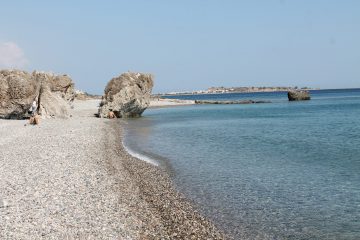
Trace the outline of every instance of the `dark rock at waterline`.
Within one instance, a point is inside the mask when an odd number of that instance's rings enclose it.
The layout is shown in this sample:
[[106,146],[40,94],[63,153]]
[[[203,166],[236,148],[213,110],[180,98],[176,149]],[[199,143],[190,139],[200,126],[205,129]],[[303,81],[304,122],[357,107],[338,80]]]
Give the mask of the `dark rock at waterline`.
[[122,74],[118,77],[111,79],[107,85],[105,89],[105,94],[100,104],[98,115],[100,117],[107,117],[110,111],[114,112],[117,117],[140,117],[144,110],[148,107],[150,103],[151,93],[153,85],[153,78],[151,74],[137,73],[131,72],[127,72]]
[[37,102],[38,108],[38,113],[43,117],[56,117],[65,118],[69,116],[68,110],[70,109],[70,104],[74,98],[74,84],[69,76],[65,75],[56,75],[51,73],[37,72],[29,73],[25,71],[17,70],[0,70],[0,118],[13,119],[22,119],[28,116],[28,111],[34,100]]
[[309,91],[305,91],[304,90],[300,91],[289,91],[288,93],[288,97],[289,101],[296,101],[309,100],[311,99]]
[[227,101],[208,100],[195,100],[195,104],[251,104],[268,103],[272,103],[269,101],[263,101],[245,100]]

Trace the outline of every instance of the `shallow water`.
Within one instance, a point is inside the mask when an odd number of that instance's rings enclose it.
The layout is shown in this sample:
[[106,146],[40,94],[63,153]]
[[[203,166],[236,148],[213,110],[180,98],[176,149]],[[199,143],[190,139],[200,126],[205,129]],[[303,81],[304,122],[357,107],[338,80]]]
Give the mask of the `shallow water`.
[[217,224],[233,234],[236,238],[261,239],[360,239],[360,89],[346,90],[312,91],[312,101],[288,102],[285,93],[222,94],[214,95],[183,96],[184,99],[252,99],[271,100],[271,104],[237,105],[200,105],[147,110],[142,118],[128,121],[125,144],[133,151],[157,162],[168,169],[178,189],[183,192],[199,206],[205,215],[214,220]]

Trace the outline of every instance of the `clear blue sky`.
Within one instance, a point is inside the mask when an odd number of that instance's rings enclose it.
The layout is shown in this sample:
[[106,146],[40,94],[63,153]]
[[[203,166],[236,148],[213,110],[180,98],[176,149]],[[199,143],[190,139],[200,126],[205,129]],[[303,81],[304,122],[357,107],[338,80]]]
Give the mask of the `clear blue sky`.
[[221,0],[177,0],[81,1],[30,1],[8,0],[0,2],[0,67],[16,67],[31,71],[35,69],[60,73],[68,73],[74,80],[78,88],[93,93],[102,93],[107,82],[113,77],[127,70],[152,73],[156,76],[154,92],[206,89],[211,86],[305,86],[325,88],[341,88],[360,87],[360,1],[354,0],[265,0],[261,1]]

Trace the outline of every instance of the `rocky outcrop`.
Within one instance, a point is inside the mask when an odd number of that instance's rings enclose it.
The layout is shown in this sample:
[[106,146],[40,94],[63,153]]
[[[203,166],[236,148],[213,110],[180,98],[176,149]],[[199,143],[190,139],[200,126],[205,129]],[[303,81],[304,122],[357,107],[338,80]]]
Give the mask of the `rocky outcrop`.
[[17,70],[0,70],[0,118],[22,119],[28,117],[28,111],[34,99],[37,102],[38,112],[42,117],[54,117],[65,118],[69,116],[69,112],[70,104],[74,98],[74,84],[69,76],[65,75],[55,75],[51,73],[47,73],[34,71],[33,73]]
[[122,74],[118,77],[111,79],[107,85],[105,89],[105,94],[100,104],[98,116],[101,117],[107,117],[110,111],[114,112],[117,118],[139,117],[150,104],[151,92],[153,85],[153,78],[151,74],[127,72]]
[[264,101],[258,100],[260,101],[248,100],[241,100],[227,101],[209,100],[195,100],[195,104],[251,104],[268,103],[272,103],[269,101]]
[[288,97],[289,101],[296,101],[309,100],[311,99],[309,91],[306,91],[302,90],[300,91],[288,91]]
[[50,90],[52,93],[56,93],[58,95],[62,98],[69,102],[73,101],[75,97],[75,93],[74,84],[71,78],[67,75],[51,75],[47,74],[47,82],[49,85]]

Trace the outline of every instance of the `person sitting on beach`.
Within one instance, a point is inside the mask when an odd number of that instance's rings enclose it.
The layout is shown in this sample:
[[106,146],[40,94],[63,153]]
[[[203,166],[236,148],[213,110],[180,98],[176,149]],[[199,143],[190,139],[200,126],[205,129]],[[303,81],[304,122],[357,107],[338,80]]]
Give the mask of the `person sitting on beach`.
[[35,98],[29,110],[29,113],[32,115],[30,116],[35,116],[35,114],[37,110],[37,103]]
[[30,117],[29,122],[29,124],[34,125],[39,125],[40,123],[40,115],[36,114],[35,115]]
[[108,118],[110,119],[117,118],[115,114],[112,110],[111,108],[108,114]]
[[40,115],[37,114],[37,106],[38,108],[37,103],[35,98],[29,110],[29,114],[31,115],[29,120],[29,124],[33,125],[37,125],[40,124]]

